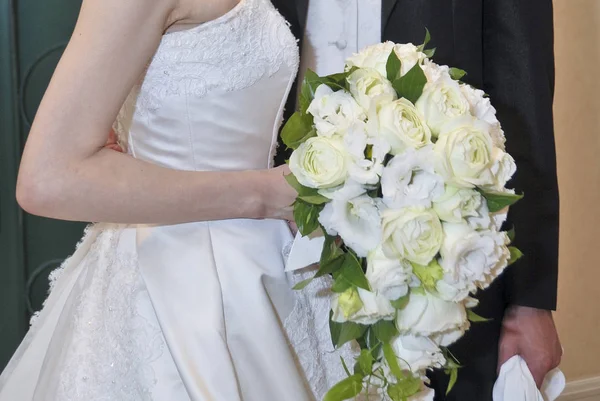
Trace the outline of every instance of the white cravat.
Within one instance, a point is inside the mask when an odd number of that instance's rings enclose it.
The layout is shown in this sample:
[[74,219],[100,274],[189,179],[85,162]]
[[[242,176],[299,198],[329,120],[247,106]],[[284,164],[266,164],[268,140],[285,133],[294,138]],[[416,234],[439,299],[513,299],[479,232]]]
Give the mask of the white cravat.
[[307,20],[301,62],[301,79],[308,67],[313,70],[319,75],[326,75],[342,71],[347,57],[367,46],[381,42],[381,0],[309,0]]

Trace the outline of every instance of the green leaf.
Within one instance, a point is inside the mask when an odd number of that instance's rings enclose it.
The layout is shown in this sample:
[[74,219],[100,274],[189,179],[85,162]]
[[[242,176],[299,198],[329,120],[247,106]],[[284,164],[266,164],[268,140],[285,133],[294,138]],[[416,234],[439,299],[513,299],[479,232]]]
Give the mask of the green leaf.
[[308,203],[316,205],[321,205],[329,202],[331,200],[319,194],[315,194],[317,195],[304,195],[297,197],[300,199]]
[[292,115],[283,128],[281,135],[283,143],[289,148],[296,149],[309,138],[316,136],[316,132],[313,126],[313,119],[311,115],[297,112]]
[[436,290],[437,282],[444,277],[444,273],[442,268],[439,264],[437,260],[433,259],[428,266],[424,266],[413,263],[413,272],[421,282],[423,287],[429,290]]
[[408,100],[414,104],[419,99],[423,92],[427,79],[420,65],[415,63],[415,66],[408,71],[405,75],[393,81],[392,80],[392,85],[396,91],[399,97],[402,97]]
[[365,289],[370,291],[369,283],[367,279],[360,263],[356,256],[351,253],[347,253],[344,258],[344,262],[340,271],[340,276],[349,282],[357,287]]
[[348,72],[344,72],[342,73],[338,73],[329,75],[323,78],[328,82],[329,82],[329,85],[334,84],[345,89],[347,82],[346,80],[349,74]]
[[316,90],[321,83],[320,78],[313,70],[307,69],[302,83],[300,97],[299,101],[300,109],[300,113],[306,114],[308,108],[314,97]]
[[514,242],[516,234],[515,229],[514,227],[507,231],[507,235],[511,243]]
[[405,377],[399,364],[398,359],[390,343],[383,344],[383,349],[384,357],[393,375],[399,380],[403,379]]
[[325,239],[322,251],[321,253],[320,264],[324,264],[337,258],[345,255],[340,245],[336,240],[336,237],[327,234],[325,229],[323,229]]
[[516,194],[495,192],[490,192],[480,191],[485,198],[490,212],[492,213],[500,211],[506,207],[514,204],[518,201],[523,198],[524,195],[520,195]]
[[467,72],[461,69],[452,67],[449,72],[452,79],[457,80],[457,81],[464,77],[466,74],[467,76]]
[[296,284],[293,288],[295,290],[301,290],[303,289],[307,286],[313,281],[315,277],[311,277]]
[[429,31],[426,27],[426,33],[424,41],[419,47],[418,45],[418,51],[419,51],[423,52],[429,43],[431,39],[431,36]]
[[349,281],[339,274],[334,274],[334,282],[331,288],[332,292],[337,293],[342,293],[346,291],[347,289],[352,287],[352,283],[349,282]]
[[[357,324],[358,323],[348,322],[340,323],[332,321],[330,317],[329,323],[332,341],[334,347],[338,348],[348,342],[356,339],[360,337],[364,334],[368,327],[368,326]],[[333,314],[330,312],[330,316]]]
[[437,48],[431,48],[433,49],[428,49],[423,51],[427,58],[431,58],[435,55],[436,49]]
[[327,274],[331,274],[338,271],[342,268],[344,261],[344,256],[340,256],[335,259],[333,259],[319,265],[319,269],[315,275],[315,277],[321,277]]
[[386,69],[387,77],[390,82],[393,82],[400,78],[401,78],[401,61],[394,50],[392,50],[388,58],[386,65]]
[[450,377],[446,393],[447,396],[450,393],[457,381],[458,377],[458,367],[455,367],[448,370],[447,373],[449,373]]
[[294,204],[294,219],[297,225],[300,232],[304,237],[314,232],[319,226],[318,218],[319,214],[324,207],[321,205],[315,205],[307,203],[301,200],[297,200]]
[[410,299],[410,295],[408,293],[406,296],[402,297],[397,300],[391,302],[392,306],[396,309],[400,309],[399,310],[403,309],[407,306]]
[[289,174],[284,177],[289,185],[293,187],[298,193],[298,198],[308,203],[316,205],[320,205],[328,202],[331,200],[318,193],[318,189],[314,188],[307,187],[303,185],[299,182],[294,174]]
[[301,88],[299,103],[301,113],[305,115],[310,104],[314,99],[315,93],[318,87],[323,84],[327,85],[334,91],[346,89],[346,79],[347,73],[340,73],[322,77],[318,76],[313,70],[307,69]]
[[507,248],[509,249],[511,255],[509,260],[508,265],[512,265],[513,264],[521,258],[523,257],[523,253],[517,248],[512,246]]
[[367,349],[362,349],[360,354],[355,365],[355,370],[354,368],[355,373],[360,374],[364,376],[367,376],[371,374],[373,369],[373,365],[374,359],[372,353]]
[[491,319],[485,318],[480,316],[474,312],[470,309],[468,309],[467,312],[467,317],[469,321],[474,322],[487,322],[493,320]]
[[352,375],[333,386],[327,393],[323,399],[323,401],[342,401],[350,399],[358,395],[362,391],[363,387],[363,377],[360,375]]
[[394,321],[381,320],[376,323],[371,327],[371,331],[380,342],[384,343],[389,343],[394,337],[398,335],[398,331],[395,325]]
[[390,398],[394,401],[406,401],[410,397],[420,392],[422,383],[421,380],[412,376],[408,376],[398,381],[398,383],[389,386],[387,391]]
[[345,371],[347,375],[347,376],[351,376],[351,374],[347,365],[345,361],[341,355],[340,358],[343,368]]

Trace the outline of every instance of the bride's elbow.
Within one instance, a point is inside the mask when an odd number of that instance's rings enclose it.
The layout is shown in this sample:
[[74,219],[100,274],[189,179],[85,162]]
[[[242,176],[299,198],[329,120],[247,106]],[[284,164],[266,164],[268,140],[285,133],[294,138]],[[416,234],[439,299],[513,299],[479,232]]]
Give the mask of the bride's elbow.
[[20,207],[28,213],[35,215],[46,217],[53,217],[56,211],[56,207],[59,202],[58,199],[57,188],[53,188],[52,180],[45,179],[31,174],[20,173],[17,181],[16,192],[16,199]]

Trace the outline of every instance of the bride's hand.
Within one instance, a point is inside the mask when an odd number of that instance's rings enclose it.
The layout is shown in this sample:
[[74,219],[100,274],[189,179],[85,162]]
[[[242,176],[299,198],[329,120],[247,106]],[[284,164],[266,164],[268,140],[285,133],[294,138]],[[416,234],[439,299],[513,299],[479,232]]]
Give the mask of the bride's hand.
[[291,187],[284,177],[292,173],[287,165],[283,165],[272,169],[266,170],[264,175],[265,180],[262,184],[263,191],[262,198],[262,217],[266,218],[281,219],[293,222],[293,204],[297,196],[296,190]]
[[124,153],[125,151],[124,150],[118,142],[118,140],[115,132],[111,129],[109,133],[109,135],[107,141],[104,146],[105,149],[110,149],[119,152]]

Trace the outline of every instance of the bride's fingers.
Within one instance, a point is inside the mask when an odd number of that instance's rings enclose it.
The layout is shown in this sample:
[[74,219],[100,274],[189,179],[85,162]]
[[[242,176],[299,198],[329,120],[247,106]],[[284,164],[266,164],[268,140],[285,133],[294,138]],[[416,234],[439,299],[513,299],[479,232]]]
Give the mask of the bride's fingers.
[[124,153],[124,149],[118,144],[118,139],[113,129],[111,129],[108,136],[107,141],[104,147],[105,148],[113,150],[119,152]]

